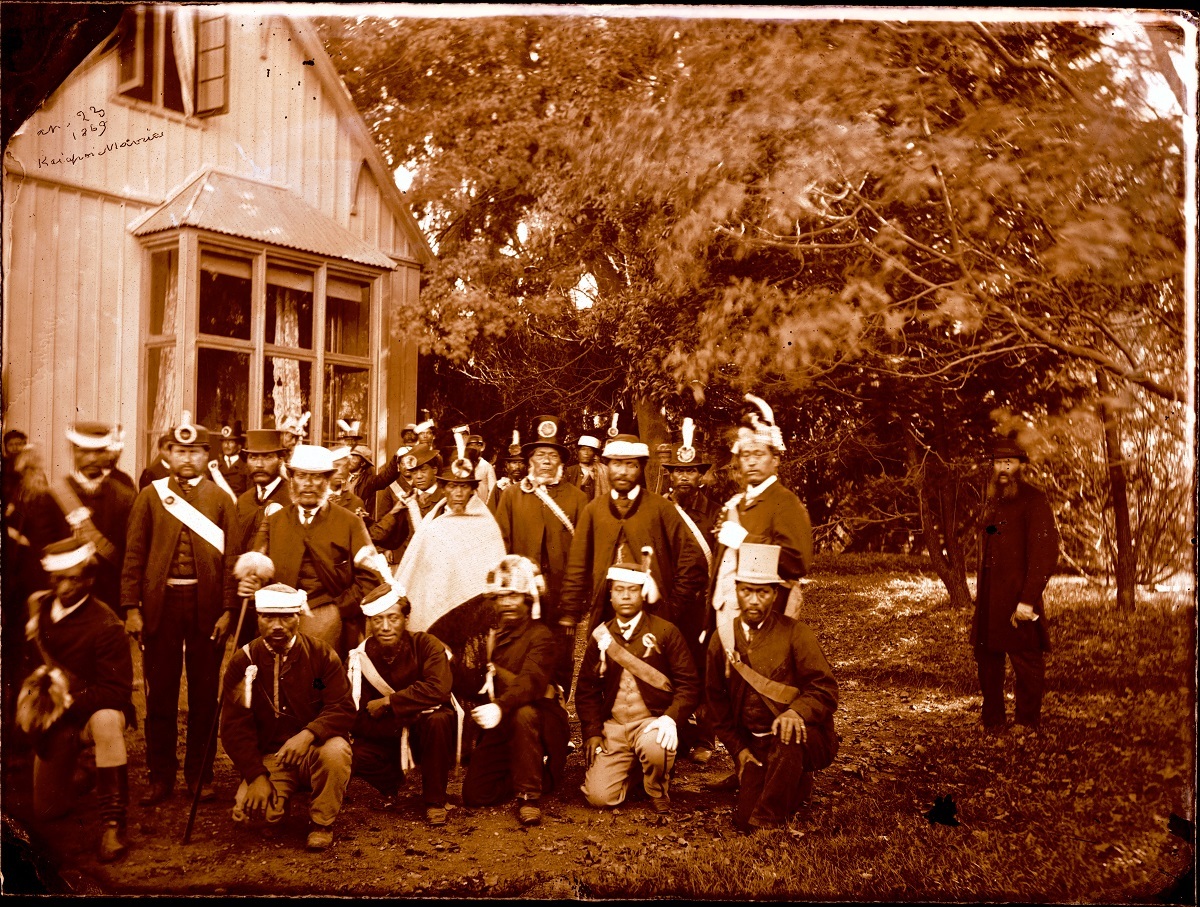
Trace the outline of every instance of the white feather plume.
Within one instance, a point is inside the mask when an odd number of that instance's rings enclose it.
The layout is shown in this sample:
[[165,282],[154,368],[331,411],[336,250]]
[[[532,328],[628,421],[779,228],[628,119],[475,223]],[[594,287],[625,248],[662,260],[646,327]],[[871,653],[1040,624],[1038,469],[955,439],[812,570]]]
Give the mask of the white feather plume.
[[746,392],[744,399],[748,402],[752,403],[759,408],[765,421],[769,425],[774,425],[775,423],[773,412],[770,406],[763,399]]
[[681,431],[682,435],[682,446],[685,448],[692,448],[694,436],[694,421],[689,417],[683,420]]

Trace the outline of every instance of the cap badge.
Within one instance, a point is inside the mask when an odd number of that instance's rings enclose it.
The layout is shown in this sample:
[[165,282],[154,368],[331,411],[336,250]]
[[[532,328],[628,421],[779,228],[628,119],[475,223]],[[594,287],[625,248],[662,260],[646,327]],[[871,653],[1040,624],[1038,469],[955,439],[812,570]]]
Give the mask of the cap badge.
[[555,424],[551,421],[547,420],[540,423],[537,428],[538,435],[542,438],[552,438],[558,433]]
[[695,448],[689,447],[681,447],[676,454],[680,463],[692,463],[696,457],[696,452]]
[[402,458],[401,464],[405,470],[410,471],[417,468],[417,457],[411,454],[408,454]]
[[451,465],[451,472],[457,479],[469,479],[474,478],[474,472],[468,461],[462,460],[456,460]]
[[233,434],[232,429],[230,426],[227,425],[222,427],[221,434],[223,438],[231,438]]

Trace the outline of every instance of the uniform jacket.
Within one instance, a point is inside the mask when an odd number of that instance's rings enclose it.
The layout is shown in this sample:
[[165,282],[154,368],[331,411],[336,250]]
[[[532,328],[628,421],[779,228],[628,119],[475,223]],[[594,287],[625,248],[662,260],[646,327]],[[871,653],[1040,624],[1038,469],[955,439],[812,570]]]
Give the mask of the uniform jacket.
[[364,674],[362,680],[360,705],[353,729],[355,737],[399,738],[404,727],[412,724],[421,712],[449,704],[452,682],[451,668],[445,645],[430,633],[406,631],[400,635],[395,660],[389,665],[381,656],[382,648],[373,637],[367,637],[366,653],[381,676],[395,691],[389,699],[390,711],[380,718],[371,718],[367,704],[384,696],[371,685]]
[[331,602],[318,601],[313,593],[309,593],[310,604],[317,606],[328,603],[334,603],[344,617],[359,617],[362,598],[381,581],[375,573],[354,564],[354,557],[362,548],[371,545],[366,528],[361,518],[335,504],[327,503],[318,511],[310,527],[301,526],[298,504],[291,504],[262,520],[254,540],[253,549],[268,556],[275,566],[274,582],[284,583],[297,589],[302,561],[307,549],[315,562],[316,571]]
[[240,456],[235,456],[233,464],[229,464],[224,454],[218,454],[216,458],[218,469],[236,496],[240,496],[252,483],[249,477],[249,469],[245,459]]
[[[1018,479],[1016,496],[1012,499],[995,498],[984,518],[977,586],[976,606],[972,626],[972,642],[992,651],[1007,651],[1050,648],[1043,602],[1043,590],[1057,565],[1059,554],[1059,537],[1053,513],[1044,492]],[[1014,629],[1010,620],[1019,603],[1031,604],[1039,616],[1039,620],[1022,622]]]
[[[791,703],[778,705],[780,711],[792,708],[809,727],[834,738],[834,715],[838,702],[838,689],[829,664],[811,630],[803,623],[772,611],[754,635],[753,645],[748,646],[740,620],[734,624],[735,647],[741,658],[764,677],[797,688],[799,693]],[[716,733],[732,756],[750,745],[752,732],[768,731],[774,715],[760,695],[731,667],[726,678],[726,654],[718,636],[709,642],[706,672],[706,700]]]
[[[642,680],[635,678],[639,691],[648,710],[656,717],[666,714],[679,725],[683,724],[699,704],[701,694],[700,681],[685,639],[676,627],[665,620],[643,611],[629,641],[624,641],[620,634],[616,618],[606,624],[614,638],[641,660],[660,671],[670,679],[673,690],[669,692],[660,691]],[[590,637],[581,666],[575,693],[575,700],[584,741],[593,736],[603,736],[603,723],[610,719],[624,669],[610,655],[606,655],[605,672],[601,677],[598,643]],[[645,634],[653,634],[655,645],[647,647],[644,641]]]
[[346,488],[365,502],[365,506],[372,523],[380,513],[377,494],[387,488],[399,476],[400,466],[399,458],[393,457],[378,471],[368,463],[359,472],[351,474],[347,479]]
[[[401,557],[415,531],[406,505],[398,502],[380,520],[370,527],[370,536],[379,548],[396,551],[397,560]],[[443,486],[439,483],[429,495],[418,495],[418,505],[422,516],[426,515],[435,505],[445,497]]]
[[146,488],[150,483],[159,479],[168,477],[170,474],[169,466],[161,458],[145,468],[140,475],[138,481],[138,490]]
[[[812,561],[813,547],[811,523],[807,510],[796,494],[785,487],[777,479],[748,506],[744,500],[738,504],[739,523],[749,532],[743,542],[777,545],[781,547],[778,569],[779,575],[785,580],[796,580],[806,575]],[[709,581],[710,598],[716,583],[718,571],[726,550],[723,545],[717,544],[713,552],[713,563]],[[706,628],[710,635],[715,625],[715,613],[710,606],[706,612]],[[781,586],[778,608],[781,612],[787,597],[787,590]],[[717,516],[717,530],[724,518],[723,509]]]
[[[557,623],[560,609],[561,592],[573,535],[539,498],[535,493],[523,491],[518,484],[510,486],[501,496],[495,515],[508,553],[523,555],[539,566],[545,578],[547,589],[541,600],[542,619],[550,623]],[[589,500],[577,487],[562,480],[554,485],[544,486],[548,496],[563,510],[574,526],[578,527],[581,515]]]
[[[249,658],[241,647],[236,650],[224,675],[220,730],[221,743],[243,778],[248,782],[268,772],[262,760],[264,754],[273,754],[290,738],[306,728],[315,735],[314,747],[334,737],[348,738],[355,718],[355,709],[345,668],[333,649],[319,640],[298,633],[281,666],[279,716],[275,714],[273,699],[274,673],[274,655],[261,637],[249,643]],[[244,703],[245,671],[251,660],[257,667],[257,676],[252,685],[251,707],[247,709]]]
[[595,478],[590,481],[586,480],[581,467],[578,463],[565,467],[563,480],[572,484],[584,491],[589,501],[608,495],[611,489],[607,468],[598,458],[593,463]]
[[[49,663],[66,671],[73,704],[65,715],[71,720],[83,725],[96,710],[111,709],[124,713],[129,727],[136,723],[132,700],[133,670],[129,641],[121,621],[108,606],[91,595],[76,609],[57,623],[52,622],[50,615],[55,596],[51,590],[34,596],[38,621],[37,636],[50,659]],[[45,661],[39,652],[33,661],[40,663]]]
[[[168,513],[154,488],[146,487],[139,494],[131,510],[121,582],[121,609],[126,610],[142,604],[145,634],[153,635],[158,626],[166,584],[181,531],[191,532],[198,588],[199,618],[201,627],[214,624],[223,610],[232,612],[237,608],[236,585],[233,568],[238,553],[235,547],[238,525],[234,502],[211,479],[202,476],[193,493],[189,503],[216,524],[225,533],[225,550],[222,554]],[[177,479],[171,478],[167,488],[172,494],[181,495]]]
[[[137,493],[110,475],[101,481],[94,494],[89,494],[69,475],[65,479],[82,503],[92,511],[91,519],[96,528],[116,550],[113,561],[100,557],[94,590],[96,597],[105,602],[120,602],[120,578],[123,567],[129,518]],[[55,497],[48,493],[36,498],[30,510],[26,530],[33,552],[40,556],[41,550],[50,543],[72,537],[74,533]],[[44,588],[47,583],[38,558],[34,556],[29,564],[34,572],[32,588]]]
[[257,487],[252,483],[244,493],[239,496],[237,503],[237,514],[239,522],[239,542],[237,548],[239,554],[249,549],[257,533],[265,508],[273,502],[285,507],[291,503],[289,484],[286,479],[281,479],[265,500],[260,503],[257,498]]
[[498,631],[491,659],[497,669],[494,681],[495,701],[505,716],[519,708],[536,702],[544,697],[555,666],[558,648],[554,635],[544,624],[527,619],[524,623],[511,629]]
[[662,598],[648,609],[672,623],[697,607],[704,593],[708,565],[672,503],[642,488],[626,517],[622,518],[610,497],[597,498],[585,508],[576,528],[562,589],[562,611],[578,621],[587,620],[589,629],[611,616],[606,575],[609,566],[617,560],[619,542],[623,543],[630,556],[641,562],[641,547],[648,545],[654,549],[651,571]]
[[[696,489],[686,503],[682,503],[683,508],[705,536],[711,551],[715,549],[716,543],[715,539],[717,528],[722,516],[721,507],[709,498],[702,489]],[[677,502],[674,490],[665,497],[673,502]]]

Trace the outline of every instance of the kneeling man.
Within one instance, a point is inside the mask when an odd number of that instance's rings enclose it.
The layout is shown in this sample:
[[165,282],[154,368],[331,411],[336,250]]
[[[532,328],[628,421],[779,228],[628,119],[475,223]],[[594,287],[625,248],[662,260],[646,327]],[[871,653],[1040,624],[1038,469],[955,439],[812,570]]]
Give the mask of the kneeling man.
[[778,588],[783,582],[778,573],[780,546],[743,543],[739,549],[735,585],[740,614],[709,645],[706,672],[706,694],[717,735],[736,759],[739,786],[733,822],[744,830],[781,825],[802,806],[811,789],[811,773],[831,764],[839,746],[833,718],[838,698],[837,684],[814,634],[805,624],[775,612]]
[[349,676],[357,714],[353,730],[353,772],[390,799],[405,780],[405,772],[420,762],[426,815],[431,826],[446,824],[447,781],[454,759],[457,717],[450,705],[452,674],[447,649],[435,636],[406,629],[411,606],[393,585],[382,584],[367,595],[361,607],[367,621],[368,638],[349,654]]
[[331,827],[339,812],[351,772],[351,746],[347,740],[356,714],[345,669],[330,645],[299,633],[300,614],[306,603],[306,593],[278,582],[254,592],[260,637],[236,651],[226,672],[221,717],[221,743],[243,779],[236,796],[233,817],[238,823],[263,818],[270,826],[283,820],[289,798],[300,785],[311,787],[309,849],[322,851],[333,842]]
[[515,794],[518,801],[518,819],[522,825],[536,825],[542,820],[538,801],[563,775],[569,737],[568,716],[552,678],[557,662],[558,643],[553,632],[538,620],[540,612],[537,568],[527,558],[508,554],[487,576],[487,591],[500,627],[490,632],[486,642],[487,677],[482,691],[489,701],[472,710],[472,717],[484,731],[471,756],[461,793],[465,806],[489,806],[505,801]]
[[669,811],[668,783],[678,748],[678,726],[685,723],[699,702],[700,684],[686,639],[674,625],[643,610],[645,584],[653,581],[643,565],[617,563],[607,570],[614,619],[595,628],[583,659],[575,694],[588,765],[582,790],[593,807],[617,806],[623,802],[639,767],[643,786],[656,813]]

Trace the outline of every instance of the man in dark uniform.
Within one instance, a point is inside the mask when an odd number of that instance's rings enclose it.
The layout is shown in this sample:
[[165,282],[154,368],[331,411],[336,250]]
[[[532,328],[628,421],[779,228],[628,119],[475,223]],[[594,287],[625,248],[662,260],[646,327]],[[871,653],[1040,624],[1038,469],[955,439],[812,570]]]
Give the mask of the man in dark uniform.
[[218,470],[228,487],[233,493],[235,500],[247,490],[249,469],[241,453],[245,438],[242,428],[242,424],[239,420],[232,425],[224,425],[221,429],[221,454],[215,462]]
[[519,823],[532,826],[541,822],[540,798],[560,781],[565,765],[569,735],[568,717],[552,678],[558,649],[553,633],[537,620],[536,566],[523,557],[508,554],[488,577],[488,592],[500,626],[489,635],[487,647],[488,673],[483,690],[489,701],[472,710],[472,718],[484,731],[469,761],[461,795],[465,806],[490,806],[517,796]]
[[508,447],[506,455],[502,462],[503,475],[499,477],[492,491],[488,501],[489,508],[495,513],[499,505],[500,498],[505,489],[520,482],[526,475],[528,471],[528,465],[523,455],[518,431],[514,430],[512,443]]
[[[334,471],[332,452],[323,447],[297,444],[289,460],[291,504],[263,518],[250,549],[266,555],[275,564],[274,580],[306,592],[308,608],[300,620],[300,633],[321,640],[340,654],[360,642],[362,618],[360,608],[362,598],[379,582],[377,575],[364,564],[376,553],[360,517],[330,502],[330,479]],[[259,580],[249,576],[238,582],[238,594],[246,598],[258,589]]]
[[233,820],[242,824],[264,819],[269,827],[284,820],[291,795],[301,786],[310,788],[308,848],[315,851],[326,850],[333,842],[332,826],[342,806],[345,789],[350,780],[352,753],[348,738],[354,719],[354,706],[344,665],[330,646],[299,632],[299,613],[305,605],[304,593],[279,582],[254,592],[260,637],[235,651],[225,676],[222,696],[220,738],[242,779],[234,801]]
[[391,552],[391,561],[398,563],[416,530],[445,496],[444,491],[437,481],[437,471],[442,462],[441,455],[431,447],[418,445],[401,458],[401,467],[405,470],[411,491],[397,501],[390,511],[370,528],[370,536],[379,549]]
[[[108,605],[91,594],[98,564],[93,543],[75,536],[46,546],[41,563],[51,588],[32,597],[32,630],[40,666],[35,673],[45,694],[55,687],[59,695],[40,695],[26,698],[18,712],[18,723],[35,741],[33,798],[35,815],[46,820],[64,815],[73,807],[72,777],[81,748],[88,743],[95,744],[96,782],[103,831],[97,849],[101,863],[118,859],[127,852],[126,821],[128,794],[128,770],[124,731],[137,723],[132,702],[133,670],[129,644],[121,622]],[[61,694],[70,694],[71,704],[62,705]]]
[[368,782],[389,799],[394,797],[408,770],[420,762],[427,821],[432,827],[446,824],[447,781],[455,758],[456,714],[450,704],[452,673],[446,647],[434,635],[407,630],[407,617],[412,608],[391,584],[382,584],[367,595],[362,604],[368,632],[366,640],[349,654],[348,671],[357,712],[353,733],[353,774]]
[[140,492],[131,511],[121,584],[121,602],[127,634],[144,641],[143,668],[147,683],[146,755],[150,786],[142,805],[156,805],[172,796],[177,770],[177,713],[181,672],[187,666],[188,719],[184,778],[191,789],[201,785],[201,799],[213,799],[210,762],[204,777],[200,777],[207,735],[215,716],[222,648],[237,607],[233,569],[237,554],[233,546],[238,524],[234,502],[204,474],[208,460],[209,434],[205,426],[192,424],[186,410],[167,447],[171,477],[156,480]]
[[560,656],[553,680],[566,692],[570,691],[575,647],[575,626],[560,626],[562,585],[575,528],[588,501],[583,491],[563,480],[563,458],[568,450],[559,439],[560,422],[555,416],[541,416],[538,420],[534,440],[524,446],[522,453],[532,466],[527,477],[504,492],[495,513],[508,553],[524,556],[539,566],[548,588],[541,600],[541,621],[559,636]]
[[735,760],[739,782],[733,821],[742,830],[781,826],[804,804],[811,792],[812,773],[831,764],[839,746],[833,716],[838,704],[838,689],[829,664],[814,634],[805,624],[778,613],[776,586],[783,582],[778,570],[780,546],[743,543],[739,549],[735,580],[739,611],[733,627],[734,646],[727,650],[719,634],[710,639],[706,672],[706,698],[717,734]]
[[1006,655],[1012,663],[1015,677],[1015,722],[1034,729],[1038,725],[1044,685],[1044,651],[1050,647],[1042,594],[1059,560],[1059,536],[1052,510],[1044,493],[1024,480],[1023,469],[1029,457],[1017,442],[1003,438],[993,445],[992,474],[981,539],[976,602],[971,634],[983,699],[982,720],[987,731],[1003,730],[1005,725],[1004,680]]

